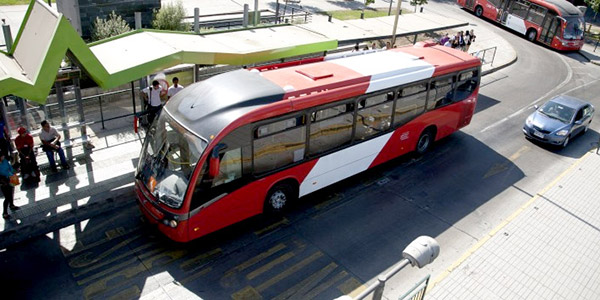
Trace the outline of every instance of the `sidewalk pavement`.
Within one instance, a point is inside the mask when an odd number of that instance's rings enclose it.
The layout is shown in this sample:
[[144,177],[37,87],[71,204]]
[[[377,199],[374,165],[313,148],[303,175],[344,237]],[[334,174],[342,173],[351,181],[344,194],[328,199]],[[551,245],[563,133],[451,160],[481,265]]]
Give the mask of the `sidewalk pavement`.
[[600,154],[594,149],[587,153],[549,185],[533,197],[511,216],[470,249],[461,259],[451,266],[431,284],[428,295],[430,299],[600,299],[600,277],[597,271],[600,266],[600,260],[597,254],[600,247],[600,186],[597,181],[600,174]]
[[586,42],[583,47],[579,52],[589,61],[594,64],[599,65],[600,65],[600,46],[599,44],[597,48],[595,42]]

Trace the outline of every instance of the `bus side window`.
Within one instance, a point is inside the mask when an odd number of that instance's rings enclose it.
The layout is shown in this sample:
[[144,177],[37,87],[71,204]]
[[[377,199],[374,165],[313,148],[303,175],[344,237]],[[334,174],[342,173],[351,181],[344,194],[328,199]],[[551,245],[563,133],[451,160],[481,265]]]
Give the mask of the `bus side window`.
[[242,165],[241,148],[236,148],[225,152],[220,154],[219,172],[213,180],[212,187],[214,187],[226,183],[230,182],[236,179],[241,178],[242,174]]
[[448,76],[450,77],[440,78],[435,80],[430,83],[430,88],[428,100],[431,104],[433,106],[436,108],[449,104],[453,101],[454,95],[455,76]]
[[478,85],[478,70],[461,73],[459,76],[459,82],[458,82],[454,101],[460,101],[465,99],[469,96],[474,92]]
[[388,93],[383,93],[359,100],[358,105],[359,109],[357,111],[356,119],[355,140],[363,140],[386,130],[391,126],[391,120],[393,101],[387,99],[394,99],[394,96],[390,97],[389,98]]
[[410,86],[409,86],[402,89],[399,93],[395,108],[394,117],[394,125],[396,126],[405,124],[419,115],[424,111],[426,103],[427,87],[427,83],[422,83]]
[[316,155],[336,148],[349,143],[351,141],[353,122],[353,115],[352,111],[346,113],[347,105],[349,104],[342,104],[340,105],[319,110],[313,113],[314,114],[319,116],[310,125],[309,149],[308,152],[309,155]]
[[305,155],[306,133],[305,118],[294,117],[287,119],[281,120],[258,127],[256,130],[261,130],[261,128],[269,128],[271,132],[263,134],[254,134],[259,137],[254,140],[253,156],[254,172],[259,174],[268,172],[279,168],[303,160]]

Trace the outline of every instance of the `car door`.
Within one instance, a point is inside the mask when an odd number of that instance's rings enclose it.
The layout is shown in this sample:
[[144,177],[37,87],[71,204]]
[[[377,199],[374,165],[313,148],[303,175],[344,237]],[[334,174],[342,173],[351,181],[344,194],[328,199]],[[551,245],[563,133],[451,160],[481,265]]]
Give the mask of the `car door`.
[[585,112],[584,112],[587,107],[588,106],[580,108],[576,113],[575,116],[573,123],[573,128],[572,132],[574,136],[580,133],[585,127],[587,119],[586,118]]

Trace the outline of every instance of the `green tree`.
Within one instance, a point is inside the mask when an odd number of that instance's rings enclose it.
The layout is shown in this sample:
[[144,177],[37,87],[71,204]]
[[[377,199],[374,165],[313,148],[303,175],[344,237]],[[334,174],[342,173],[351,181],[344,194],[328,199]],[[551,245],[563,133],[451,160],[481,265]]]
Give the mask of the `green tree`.
[[411,5],[415,7],[415,13],[417,9],[417,6],[421,5],[421,6],[428,3],[427,0],[412,0],[410,1],[410,5]]
[[185,31],[189,31],[192,25],[184,22],[185,15],[185,11],[182,3],[183,2],[179,1],[175,4],[171,3],[164,6],[160,9],[154,11],[154,15],[152,23],[153,28],[162,30]]
[[121,16],[116,14],[113,10],[109,15],[107,19],[101,19],[97,17],[94,23],[92,33],[92,40],[95,41],[107,38],[131,31],[131,29],[128,24]]
[[364,17],[365,8],[370,4],[376,3],[375,2],[375,0],[365,0],[364,3],[364,5],[362,10],[362,14]]
[[592,9],[595,13],[594,17],[594,21],[596,19],[597,15],[600,11],[600,0],[585,0],[585,2],[588,6],[588,8]]

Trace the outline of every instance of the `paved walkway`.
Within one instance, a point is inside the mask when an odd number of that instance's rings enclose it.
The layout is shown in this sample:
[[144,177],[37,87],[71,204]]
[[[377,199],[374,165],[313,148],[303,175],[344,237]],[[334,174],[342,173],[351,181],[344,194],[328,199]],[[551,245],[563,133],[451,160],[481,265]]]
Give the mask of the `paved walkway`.
[[600,275],[597,271],[600,267],[600,260],[597,255],[600,248],[600,187],[598,180],[600,173],[600,156],[595,149],[585,155],[570,168],[536,195],[515,213],[491,232],[471,249],[456,263],[432,283],[433,287],[428,294],[429,299],[600,299]]

